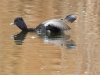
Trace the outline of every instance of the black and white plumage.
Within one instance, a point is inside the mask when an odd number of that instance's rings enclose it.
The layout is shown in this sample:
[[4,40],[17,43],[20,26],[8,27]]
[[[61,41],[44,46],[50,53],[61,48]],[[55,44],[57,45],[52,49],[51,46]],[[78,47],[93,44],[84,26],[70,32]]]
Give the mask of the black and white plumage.
[[52,19],[54,20],[49,20],[45,22],[41,23],[44,24],[45,28],[46,27],[49,25],[54,26],[52,27],[56,27],[62,30],[69,30],[70,28],[68,25],[63,22],[63,19]]
[[49,31],[49,32],[53,33],[51,32],[55,33],[60,32],[67,30],[70,30],[71,29],[68,25],[63,22],[63,20],[67,20],[72,23],[73,22],[76,20],[76,16],[72,14],[70,15],[69,15],[66,17],[62,19],[54,19],[46,21],[40,24],[35,28],[27,28],[27,27],[23,19],[20,17],[15,18],[14,22],[12,23],[11,24],[11,25],[14,24],[18,26],[22,31],[32,31],[44,33]]

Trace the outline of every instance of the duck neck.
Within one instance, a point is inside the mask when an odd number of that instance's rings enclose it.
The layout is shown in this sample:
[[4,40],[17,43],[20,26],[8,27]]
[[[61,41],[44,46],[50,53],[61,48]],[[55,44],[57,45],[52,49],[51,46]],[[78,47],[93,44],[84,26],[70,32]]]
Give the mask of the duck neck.
[[34,28],[28,28],[28,31],[31,32],[35,32],[37,30]]

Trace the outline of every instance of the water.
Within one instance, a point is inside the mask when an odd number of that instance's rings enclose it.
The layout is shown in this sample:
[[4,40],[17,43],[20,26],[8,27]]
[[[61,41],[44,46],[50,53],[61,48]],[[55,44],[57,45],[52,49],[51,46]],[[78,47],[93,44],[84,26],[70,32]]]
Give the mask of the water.
[[[99,56],[100,50],[100,45],[99,47],[100,41],[100,14],[99,16],[100,10],[100,1],[98,0],[47,0],[12,0],[6,1],[8,0],[2,0],[0,3],[0,75],[99,75],[100,73],[100,68],[99,70],[100,62],[100,54]],[[29,33],[23,32],[15,26],[10,26],[10,24],[14,19],[14,18],[19,16],[23,17],[28,27],[35,27],[42,22],[52,19],[57,18],[62,18],[70,14],[76,14],[77,18],[77,20],[73,23],[72,24],[67,22],[68,24],[71,28],[71,30],[65,32],[66,36],[62,37],[54,37],[56,38],[46,37],[40,36],[35,33]]]

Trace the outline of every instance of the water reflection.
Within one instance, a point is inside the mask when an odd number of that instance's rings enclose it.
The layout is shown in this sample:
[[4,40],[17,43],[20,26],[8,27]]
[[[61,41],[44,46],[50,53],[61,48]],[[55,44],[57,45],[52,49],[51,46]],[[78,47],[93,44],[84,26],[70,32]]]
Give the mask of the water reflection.
[[[48,33],[50,34],[46,33],[47,34],[42,33],[44,34],[37,34],[39,37],[41,39],[45,42],[43,43],[49,44],[53,44],[57,46],[65,46],[70,49],[76,48],[75,47],[76,45],[74,41],[73,40],[69,40],[71,36],[70,35],[66,35],[63,33]],[[22,45],[23,41],[24,41],[26,36],[28,32],[22,31],[21,32],[15,35],[11,35],[11,37],[13,37],[16,44],[17,45]],[[33,38],[35,37],[30,37]]]
[[70,49],[74,49],[76,46],[75,42],[72,40],[68,41],[67,40],[66,46]]
[[21,32],[15,35],[11,35],[11,37],[13,37],[16,44],[17,45],[22,45],[23,42],[28,32],[22,31]]
[[42,40],[43,38],[44,43],[48,43],[48,44],[52,43],[59,46],[63,46],[67,41],[70,37],[70,35],[65,35],[64,33],[60,33],[56,34],[55,33],[51,33],[51,34],[45,36],[41,35],[39,35]]

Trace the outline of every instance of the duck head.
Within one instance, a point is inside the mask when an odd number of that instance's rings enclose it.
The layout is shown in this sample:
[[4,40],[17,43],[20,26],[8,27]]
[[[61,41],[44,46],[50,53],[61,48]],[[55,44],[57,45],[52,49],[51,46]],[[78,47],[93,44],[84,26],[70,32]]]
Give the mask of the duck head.
[[15,25],[23,31],[28,31],[28,29],[22,17],[18,17],[14,19],[14,23],[13,21],[10,25]]

